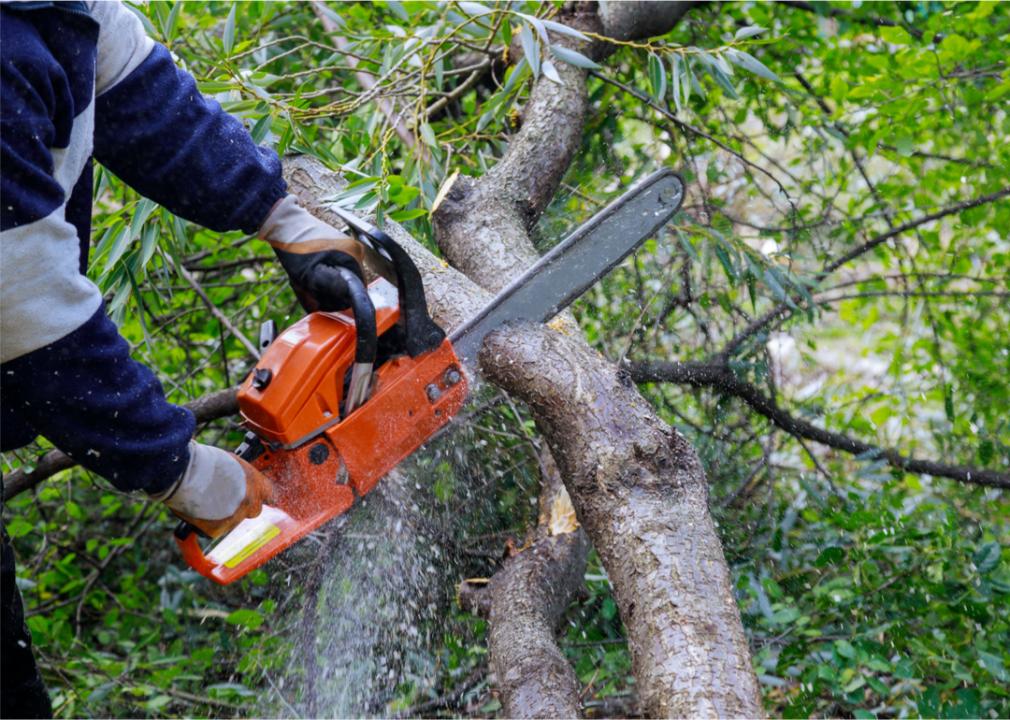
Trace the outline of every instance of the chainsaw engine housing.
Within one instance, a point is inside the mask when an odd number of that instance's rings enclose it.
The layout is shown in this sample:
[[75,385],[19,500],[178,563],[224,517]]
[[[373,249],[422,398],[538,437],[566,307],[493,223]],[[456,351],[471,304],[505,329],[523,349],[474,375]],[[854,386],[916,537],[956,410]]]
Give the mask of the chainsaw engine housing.
[[[313,313],[291,325],[269,345],[256,367],[240,388],[238,399],[244,424],[257,438],[243,455],[274,482],[274,496],[260,517],[243,521],[204,555],[193,532],[180,541],[186,561],[205,576],[225,585],[250,572],[329,520],[351,508],[356,498],[367,494],[385,474],[424,443],[462,407],[467,394],[467,381],[449,339],[416,357],[396,352],[376,365],[369,400],[344,415],[345,382],[355,361],[356,325],[350,313]],[[380,347],[387,333],[396,333],[400,316],[396,287],[381,277],[369,286]]]

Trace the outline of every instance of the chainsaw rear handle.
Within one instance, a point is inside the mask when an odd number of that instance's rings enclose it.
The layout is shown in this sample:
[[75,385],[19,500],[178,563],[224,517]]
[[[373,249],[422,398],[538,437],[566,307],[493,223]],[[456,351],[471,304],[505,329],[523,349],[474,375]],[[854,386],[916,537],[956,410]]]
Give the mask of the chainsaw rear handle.
[[427,307],[422,280],[415,264],[403,248],[386,233],[341,208],[332,208],[359,241],[375,246],[390,260],[396,276],[400,314],[403,325],[405,350],[413,358],[438,347],[445,338],[445,333],[431,318]]
[[185,521],[180,521],[173,533],[184,560],[189,566],[205,577],[209,577],[214,566],[205,555],[199,543],[198,536],[200,532],[198,528]]

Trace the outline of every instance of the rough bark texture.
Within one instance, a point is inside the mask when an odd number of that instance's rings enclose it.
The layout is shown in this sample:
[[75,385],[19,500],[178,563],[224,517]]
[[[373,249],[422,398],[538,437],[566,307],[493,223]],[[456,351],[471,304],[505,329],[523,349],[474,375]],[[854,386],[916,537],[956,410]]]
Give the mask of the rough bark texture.
[[518,554],[494,577],[488,590],[492,595],[489,619],[489,646],[491,665],[505,701],[504,711],[507,717],[576,717],[579,713],[579,683],[572,669],[555,642],[555,634],[558,623],[576,589],[581,587],[588,545],[583,532],[573,532],[543,539],[528,550]]
[[[616,369],[574,334],[562,335],[537,326],[503,330],[487,341],[480,357],[485,376],[527,402],[559,465],[579,518],[607,568],[626,627],[641,704],[653,716],[760,716],[760,698],[721,546],[708,512],[706,479],[696,455],[688,443],[656,417],[636,390],[619,382]],[[552,196],[579,145],[587,106],[584,70],[559,63],[560,84],[540,79],[525,108],[523,126],[501,161],[479,181],[457,180],[433,215],[439,244],[453,265],[488,289],[497,290],[537,258],[527,232]],[[655,3],[634,3],[635,12],[620,12],[618,38],[664,31],[683,14],[684,7],[671,10]],[[581,29],[599,29],[601,20],[580,3],[559,19]],[[604,47],[590,50],[597,57],[607,54]]]
[[480,593],[480,608],[473,608],[489,619],[488,645],[491,667],[502,699],[505,716],[516,718],[553,717],[557,718],[578,717],[580,686],[574,672],[555,641],[556,631],[565,610],[581,588],[589,545],[584,532],[576,531],[539,539],[530,547],[509,558]]
[[556,458],[579,517],[607,569],[627,631],[640,699],[649,716],[756,716],[761,714],[758,690],[721,546],[707,508],[707,481],[696,454],[685,439],[656,417],[647,402],[621,379],[616,369],[579,339],[525,325],[490,335],[479,358],[484,375],[528,404]]
[[606,36],[619,40],[631,40],[651,37],[668,32],[691,7],[701,3],[672,0],[655,1],[657,0],[600,0],[598,13]]

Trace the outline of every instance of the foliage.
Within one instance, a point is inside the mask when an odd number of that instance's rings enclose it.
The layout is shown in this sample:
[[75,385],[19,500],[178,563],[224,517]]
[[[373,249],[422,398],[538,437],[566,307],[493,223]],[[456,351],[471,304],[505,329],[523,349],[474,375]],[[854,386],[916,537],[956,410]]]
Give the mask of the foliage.
[[[710,361],[728,346],[732,370],[792,413],[832,431],[923,457],[1005,471],[1010,467],[1010,302],[1010,201],[983,202],[874,245],[871,241],[895,226],[1010,185],[1007,48],[1010,6],[998,3],[815,4],[812,8],[750,2],[697,7],[667,37],[622,46],[598,68],[555,24],[556,5],[398,2],[333,6],[323,13],[349,44],[336,43],[309,4],[156,2],[138,8],[150,30],[257,139],[281,152],[306,152],[343,171],[351,183],[338,202],[400,221],[434,248],[428,214],[446,177],[485,174],[522,121],[521,108],[534,79],[556,75],[558,62],[590,68],[591,109],[580,154],[536,232],[543,250],[631,181],[662,163],[679,169],[691,190],[674,227],[593,289],[574,309],[587,337],[610,358]],[[895,471],[876,456],[854,457],[799,440],[720,391],[658,384],[642,388],[664,417],[690,437],[704,459],[769,713],[789,715],[1005,716],[1010,713],[1010,508],[1003,493]],[[32,632],[60,715],[246,715],[286,694],[272,684],[292,656],[292,609],[302,602],[296,567],[281,563],[224,592],[184,571],[169,538],[171,522],[159,508],[128,499],[77,470],[12,503],[4,518],[15,541]],[[137,358],[157,369],[171,400],[181,402],[239,381],[250,365],[244,349],[175,270],[183,264],[241,332],[253,338],[263,318],[287,325],[298,313],[293,297],[260,242],[201,230],[152,205],[99,169],[91,269]],[[563,646],[583,684],[588,708],[631,697],[630,664],[603,569],[594,558],[586,575],[589,598],[570,610]],[[394,712],[452,695],[447,712],[495,714],[495,702],[481,676],[483,623],[456,615],[446,620],[433,678],[405,679],[388,706]],[[516,537],[530,516],[529,425],[518,411],[498,410],[481,420],[487,457],[517,459],[498,474],[499,511]],[[203,429],[203,440],[227,446],[239,438],[229,420]],[[448,475],[435,473],[433,492],[442,503],[458,492]],[[501,548],[491,543],[470,570],[491,573]],[[36,447],[6,458],[8,467],[32,463]],[[776,321],[747,336],[744,329],[771,310]]]

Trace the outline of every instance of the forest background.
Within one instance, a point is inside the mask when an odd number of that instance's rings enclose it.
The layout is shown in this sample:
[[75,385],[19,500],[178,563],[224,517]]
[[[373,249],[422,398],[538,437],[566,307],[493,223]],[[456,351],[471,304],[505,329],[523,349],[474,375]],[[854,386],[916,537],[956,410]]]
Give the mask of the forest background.
[[[323,199],[398,223],[437,254],[430,211],[454,176],[485,177],[521,130],[533,88],[587,72],[588,110],[575,158],[533,232],[538,251],[546,250],[636,179],[661,166],[674,167],[689,184],[685,206],[668,228],[573,306],[582,333],[697,450],[709,482],[710,500],[767,713],[774,715],[997,717],[1010,715],[1010,307],[1008,3],[708,3],[690,7],[670,31],[617,44],[599,63],[579,51],[560,4],[379,2],[370,4],[152,2],[134,7],[149,29],[217,100],[278,153],[309,155],[350,182]],[[503,711],[487,653],[487,621],[459,607],[450,588],[466,578],[490,577],[537,522],[544,445],[525,406],[488,384],[456,433],[414,459],[354,526],[331,527],[319,540],[224,590],[184,568],[171,539],[172,520],[160,506],[121,494],[79,468],[38,484],[27,480],[46,444],[3,456],[4,482],[26,488],[7,502],[3,521],[14,539],[30,625],[58,716],[453,714],[493,717]],[[184,404],[237,384],[251,366],[250,342],[265,318],[290,325],[300,312],[266,245],[247,236],[214,234],[174,217],[97,168],[91,272],[137,358],[156,369],[171,400]],[[600,557],[593,551],[561,621],[560,648],[574,670],[582,712],[597,716],[641,713],[624,626]],[[230,447],[242,437],[234,415],[203,424],[202,440]],[[433,593],[431,572],[450,584]]]

